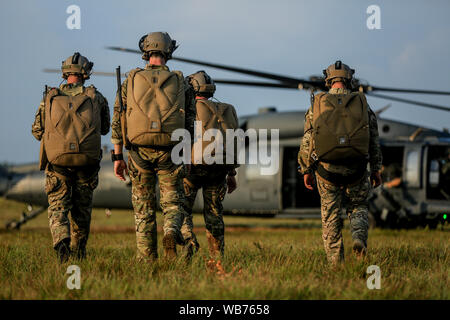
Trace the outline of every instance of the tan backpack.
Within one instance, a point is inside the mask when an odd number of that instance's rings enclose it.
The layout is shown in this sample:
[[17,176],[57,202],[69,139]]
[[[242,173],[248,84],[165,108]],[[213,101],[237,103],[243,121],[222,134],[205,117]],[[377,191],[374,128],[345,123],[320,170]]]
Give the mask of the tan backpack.
[[313,135],[316,160],[329,163],[342,164],[358,161],[366,161],[368,157],[370,135],[369,130],[368,104],[363,93],[356,92],[349,94],[335,94],[321,93],[315,97],[313,107]]
[[177,141],[171,141],[172,132],[177,129],[185,127],[185,96],[184,79],[182,73],[178,71],[171,72],[159,69],[136,69],[131,71],[128,76],[127,97],[127,110],[126,115],[127,139],[131,144],[139,146],[169,146],[177,143]]
[[[235,109],[232,105],[224,103],[215,102],[204,99],[198,99],[196,102],[196,121],[201,121],[202,124],[201,133],[203,137],[205,132],[209,129],[218,129],[222,133],[223,139],[223,165],[226,161],[225,154],[226,156],[226,129],[238,129],[238,120]],[[211,144],[215,140],[209,141],[202,140],[199,146],[200,140],[195,141],[192,151],[192,164],[199,164],[196,156],[194,150],[197,152],[201,150],[202,154],[207,146]],[[236,163],[237,155],[237,145],[235,141],[234,146],[234,163]],[[203,155],[202,157],[202,165],[204,162]],[[212,155],[214,155],[213,151]]]
[[45,101],[45,122],[44,145],[46,155],[48,160],[51,164],[70,167],[75,166],[84,166],[98,163],[101,158],[101,118],[100,107],[97,103],[95,97],[96,92],[94,87],[87,87],[82,94],[74,96],[66,95],[56,88],[53,88],[47,93]]

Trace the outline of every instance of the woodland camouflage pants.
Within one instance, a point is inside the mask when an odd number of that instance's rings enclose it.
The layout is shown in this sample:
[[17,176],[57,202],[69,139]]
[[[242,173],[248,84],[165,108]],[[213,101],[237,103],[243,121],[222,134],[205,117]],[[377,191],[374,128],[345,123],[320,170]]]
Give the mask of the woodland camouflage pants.
[[342,207],[347,207],[346,212],[349,218],[352,237],[353,240],[360,240],[367,248],[368,228],[368,197],[370,189],[370,184],[367,175],[358,184],[350,186],[339,186],[328,183],[316,174],[316,178],[318,189],[321,199],[322,235],[325,249],[328,261],[333,264],[343,262],[344,258],[344,247],[342,234],[343,220],[341,217]]
[[164,234],[171,232],[175,234],[178,243],[182,245],[183,241],[180,231],[185,213],[183,205],[184,200],[183,179],[185,175],[185,170],[183,165],[177,166],[172,163],[170,157],[170,151],[157,151],[147,154],[146,161],[151,168],[150,170],[139,170],[136,164],[129,158],[129,172],[132,184],[132,200],[135,216],[135,223],[138,257],[140,259],[157,258],[157,231],[156,212],[157,208],[156,187],[157,180],[159,182],[160,200],[160,204],[164,217],[164,223],[163,228]]
[[52,236],[54,248],[62,239],[71,238],[71,247],[77,250],[85,248],[87,243],[90,230],[93,191],[98,186],[98,166],[75,168],[66,168],[58,167],[57,172],[54,166],[48,165],[46,172],[45,190],[47,194],[49,203],[48,212],[49,224]]
[[203,199],[203,214],[205,222],[207,239],[211,256],[216,256],[224,253],[224,233],[223,210],[222,202],[225,196],[227,188],[226,183],[226,176],[227,172],[224,168],[203,166],[193,166],[191,172],[184,180],[184,185],[186,197],[185,205],[186,213],[182,229],[182,233],[186,243],[190,241],[197,242],[193,229],[192,210],[198,190],[202,187]]

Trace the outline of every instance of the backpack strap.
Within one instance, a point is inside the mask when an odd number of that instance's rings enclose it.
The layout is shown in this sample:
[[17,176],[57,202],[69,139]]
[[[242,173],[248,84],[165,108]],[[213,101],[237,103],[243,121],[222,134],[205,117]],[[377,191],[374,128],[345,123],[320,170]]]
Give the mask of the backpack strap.
[[[123,145],[125,149],[130,150],[132,146],[127,137],[128,128],[127,127],[126,113],[127,109],[129,110],[128,106],[124,106],[124,107],[119,113],[120,115],[121,129]],[[136,73],[142,70],[144,70],[140,68],[137,68],[130,71],[127,76],[127,85],[129,86],[133,86],[134,76],[135,78]],[[130,98],[134,99],[134,97],[128,97],[127,95],[127,105]],[[120,88],[120,91],[119,93],[121,96],[122,92],[122,88]]]
[[182,72],[177,70],[173,70],[175,71],[171,71],[176,74],[179,80],[179,82],[183,82],[184,84],[184,77]]
[[204,128],[210,127],[209,126],[210,122],[214,120],[214,116],[219,118],[217,105],[213,102],[209,100],[197,100],[198,102],[203,104],[204,105],[209,109],[213,116],[209,119],[207,124],[203,124]]
[[93,100],[95,100],[96,96],[96,92],[97,92],[95,87],[92,85],[87,87],[86,87],[84,91],[85,94]]
[[216,103],[217,109],[217,114],[218,120],[223,130],[226,131],[226,130],[229,125],[229,123],[226,123],[224,116],[226,111],[231,111],[231,112],[233,115],[233,119],[236,123],[237,126],[237,123],[236,114],[233,106],[229,104],[225,103]]
[[56,96],[60,95],[61,94],[59,89],[55,87],[51,88],[49,88],[46,94],[46,98],[45,103],[46,106],[51,104],[52,99]]
[[314,123],[315,123],[320,114],[320,102],[322,98],[323,97],[329,93],[323,92],[320,93],[314,96],[314,100],[312,106],[312,125],[314,131],[315,127],[314,129]]
[[313,117],[318,112],[319,115],[320,113],[320,101],[322,98],[324,96],[329,93],[323,92],[320,93],[314,96],[312,106]]
[[309,154],[308,159],[310,159],[309,166],[312,170],[316,170],[317,165],[319,160],[315,150],[314,141],[315,129],[315,123],[320,114],[320,102],[322,98],[323,97],[329,93],[325,92],[320,92],[320,93],[314,96],[313,101],[311,108],[312,112],[312,123],[310,124],[312,128],[311,140],[309,145],[308,156]]

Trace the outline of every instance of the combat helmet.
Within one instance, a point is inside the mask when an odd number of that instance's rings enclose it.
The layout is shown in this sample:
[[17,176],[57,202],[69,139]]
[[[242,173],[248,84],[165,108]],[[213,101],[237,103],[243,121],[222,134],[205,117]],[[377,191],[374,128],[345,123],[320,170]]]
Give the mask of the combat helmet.
[[187,77],[188,80],[190,84],[193,88],[195,92],[196,95],[199,95],[208,97],[212,97],[216,89],[214,82],[211,78],[205,71],[201,70]]
[[86,57],[82,56],[79,52],[75,52],[72,56],[68,57],[65,61],[62,62],[61,71],[62,69],[62,76],[65,80],[70,74],[81,74],[84,80],[86,80],[90,78],[91,73],[94,63],[89,61]]
[[352,86],[352,81],[355,70],[350,68],[348,65],[344,64],[339,60],[334,63],[335,64],[330,65],[327,69],[323,70],[323,73],[325,77],[325,83],[327,87],[331,87],[333,83],[341,81],[345,83],[350,89]]
[[152,53],[156,52],[160,53],[165,57],[166,61],[172,58],[172,54],[178,47],[176,44],[176,40],[172,40],[167,32],[152,32],[141,37],[139,44],[139,49],[143,52],[142,59],[147,61]]

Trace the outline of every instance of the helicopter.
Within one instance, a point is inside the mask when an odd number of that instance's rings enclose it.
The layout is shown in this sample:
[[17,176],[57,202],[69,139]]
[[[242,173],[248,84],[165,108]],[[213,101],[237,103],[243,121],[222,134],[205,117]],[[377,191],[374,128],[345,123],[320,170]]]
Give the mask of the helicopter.
[[[405,227],[428,226],[433,229],[440,223],[445,223],[450,209],[450,200],[448,187],[448,173],[444,174],[442,169],[450,160],[446,156],[450,151],[450,132],[421,127],[403,122],[378,117],[379,134],[383,157],[383,165],[397,163],[401,166],[402,187],[390,192],[398,206],[407,208],[408,217],[400,216],[397,210],[388,210],[378,201],[384,194],[372,195],[369,203],[370,215],[369,219],[371,227]],[[297,169],[297,155],[302,138],[305,111],[292,111],[278,112],[275,107],[260,108],[257,114],[239,117],[239,127],[245,131],[249,129],[279,129],[279,170],[274,175],[261,175],[260,164],[243,164],[239,169],[236,177],[240,191],[228,194],[223,203],[224,214],[235,214],[287,218],[320,218],[320,198],[317,191],[310,191],[304,187],[302,178]],[[263,78],[270,81],[249,81],[214,79],[216,84],[301,90],[308,90],[313,94],[317,91],[327,91],[323,77],[315,76],[306,79],[294,78],[276,74],[173,56],[172,60]],[[45,210],[47,203],[47,198],[44,192],[44,174],[38,171],[36,163],[36,169],[25,173],[11,172],[3,190],[5,197],[42,207],[36,210],[29,206],[28,213],[23,213],[22,218],[9,223],[8,228],[16,228]],[[99,175],[99,187],[95,190],[93,203],[94,207],[111,209],[118,208],[132,209],[130,181],[124,182],[120,181],[114,176],[112,162],[103,158]],[[446,112],[450,111],[449,107],[385,95],[376,92],[436,94],[441,95],[450,95],[447,91],[393,88],[373,86],[355,79],[353,90],[362,91],[367,95],[389,100],[403,102]],[[108,49],[141,54],[139,50],[116,47],[108,47]],[[200,196],[196,198],[194,211],[200,211],[202,207]],[[92,72],[102,76],[115,76],[113,72]],[[376,112],[378,116],[391,105],[387,105]],[[56,69],[44,69],[45,72],[61,72]],[[246,160],[249,156],[248,149],[244,149]]]

